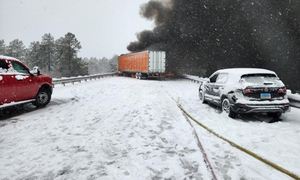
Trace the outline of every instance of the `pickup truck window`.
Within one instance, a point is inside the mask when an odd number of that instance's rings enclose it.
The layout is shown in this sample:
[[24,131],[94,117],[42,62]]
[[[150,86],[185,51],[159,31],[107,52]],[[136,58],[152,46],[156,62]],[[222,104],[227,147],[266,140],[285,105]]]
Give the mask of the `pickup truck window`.
[[8,66],[5,60],[0,60],[0,75],[2,73],[6,73],[8,69]]
[[17,62],[13,61],[10,62],[14,70],[19,73],[25,74],[29,74],[29,72],[27,68],[21,64]]

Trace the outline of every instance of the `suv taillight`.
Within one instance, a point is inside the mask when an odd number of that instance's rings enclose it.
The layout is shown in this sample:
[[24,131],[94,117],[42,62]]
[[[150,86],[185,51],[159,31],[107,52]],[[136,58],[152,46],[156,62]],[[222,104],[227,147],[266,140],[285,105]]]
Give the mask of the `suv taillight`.
[[245,94],[249,94],[253,93],[253,90],[249,89],[244,89],[243,92]]
[[278,88],[278,93],[281,93],[286,94],[287,93],[287,89],[285,88],[280,88],[279,90]]

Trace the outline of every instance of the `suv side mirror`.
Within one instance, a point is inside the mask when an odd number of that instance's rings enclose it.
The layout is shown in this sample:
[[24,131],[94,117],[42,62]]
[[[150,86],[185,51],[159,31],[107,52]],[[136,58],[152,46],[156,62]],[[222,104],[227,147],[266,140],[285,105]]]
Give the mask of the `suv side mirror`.
[[206,83],[210,83],[210,79],[208,78],[204,78],[203,82],[204,81]]
[[34,66],[32,70],[30,72],[31,74],[36,75],[40,75],[40,71],[38,67],[36,66]]
[[239,83],[245,83],[246,82],[245,79],[241,78],[239,81]]

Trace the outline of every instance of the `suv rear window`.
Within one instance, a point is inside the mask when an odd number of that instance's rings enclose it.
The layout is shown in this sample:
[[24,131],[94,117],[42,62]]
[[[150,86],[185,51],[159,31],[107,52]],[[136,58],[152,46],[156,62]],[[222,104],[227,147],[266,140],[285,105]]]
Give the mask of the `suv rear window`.
[[252,82],[252,83],[265,81],[268,80],[273,81],[278,79],[278,77],[274,74],[246,74],[248,75],[244,75],[240,78],[243,79],[247,82]]

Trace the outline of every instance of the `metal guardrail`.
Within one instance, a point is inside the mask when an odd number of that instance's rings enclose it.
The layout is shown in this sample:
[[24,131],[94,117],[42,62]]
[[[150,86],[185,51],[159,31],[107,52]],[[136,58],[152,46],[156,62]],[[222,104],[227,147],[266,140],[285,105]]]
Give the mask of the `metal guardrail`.
[[181,75],[182,78],[187,79],[194,82],[194,83],[198,83],[198,84],[202,83],[205,79],[206,78],[202,78],[186,75]]
[[[288,93],[288,98],[290,102],[290,106],[297,108],[300,108],[300,95]],[[182,77],[189,80],[199,84],[205,80],[204,78],[200,78],[187,75],[182,75]]]
[[288,98],[290,103],[290,106],[298,108],[300,108],[300,95],[292,94],[288,94]]
[[79,77],[75,77],[63,78],[55,79],[55,77],[52,81],[53,87],[58,84],[61,84],[65,86],[65,84],[70,83],[75,84],[73,83],[77,82],[81,83],[82,81],[86,81],[94,79],[98,79],[110,76],[113,76],[117,74],[118,73],[109,73],[105,74],[91,75],[90,75]]

